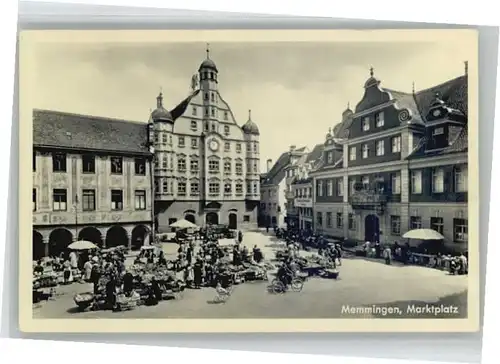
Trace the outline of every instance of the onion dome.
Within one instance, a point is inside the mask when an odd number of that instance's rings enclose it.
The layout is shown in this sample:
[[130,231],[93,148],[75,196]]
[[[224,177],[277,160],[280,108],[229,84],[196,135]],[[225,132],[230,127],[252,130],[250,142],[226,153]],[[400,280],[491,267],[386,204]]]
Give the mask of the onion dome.
[[353,112],[350,108],[350,104],[349,103],[347,104],[347,108],[342,114],[342,121],[344,121],[348,119],[352,114],[353,116]]
[[374,70],[372,66],[370,69],[370,78],[368,79],[367,80],[364,85],[364,88],[368,88],[374,86],[378,86],[380,83],[380,81],[374,77]]
[[207,50],[206,48],[207,58],[200,64],[199,71],[202,69],[211,69],[217,72],[218,72],[217,66],[216,65],[212,59],[210,59],[208,44],[207,45]]
[[248,120],[242,127],[243,132],[246,134],[260,135],[260,133],[257,124],[252,121],[251,118],[251,110],[249,110],[249,115]]
[[163,107],[163,96],[161,92],[160,93],[157,97],[157,107],[151,114],[151,119],[155,122],[160,121],[173,122],[173,119],[171,113]]

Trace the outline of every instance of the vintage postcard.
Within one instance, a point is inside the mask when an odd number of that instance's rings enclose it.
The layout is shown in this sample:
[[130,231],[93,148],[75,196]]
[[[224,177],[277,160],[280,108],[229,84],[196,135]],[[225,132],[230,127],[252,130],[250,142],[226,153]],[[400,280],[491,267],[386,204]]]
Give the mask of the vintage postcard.
[[[28,31],[20,33],[20,285],[19,289],[20,329],[25,332],[307,332],[420,331],[462,332],[479,330],[478,153],[478,37],[475,30],[287,30],[175,31]],[[32,209],[26,198],[32,189]]]

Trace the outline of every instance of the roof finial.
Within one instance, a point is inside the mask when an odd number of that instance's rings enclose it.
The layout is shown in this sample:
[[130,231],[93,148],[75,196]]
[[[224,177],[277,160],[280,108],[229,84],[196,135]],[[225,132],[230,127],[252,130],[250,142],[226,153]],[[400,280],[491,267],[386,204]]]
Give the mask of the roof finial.
[[207,59],[210,59],[210,54],[209,56],[210,51],[210,47],[209,49],[210,44],[208,42],[206,45],[206,49]]
[[331,134],[332,130],[332,129],[330,126],[329,129],[328,133]]
[[465,73],[466,76],[468,73],[468,61],[464,61]]
[[438,90],[435,94],[435,98],[438,100],[440,100],[441,96],[441,94]]
[[248,120],[251,121],[251,109],[249,109],[248,112]]
[[372,67],[370,67],[370,76],[373,77],[374,75],[374,68]]
[[412,82],[412,92],[414,95],[415,91],[415,82]]
[[347,105],[347,109],[350,109],[350,102],[348,102]]
[[157,108],[161,108],[163,105],[163,95],[161,90],[161,86],[160,88],[160,92],[158,96],[157,97]]

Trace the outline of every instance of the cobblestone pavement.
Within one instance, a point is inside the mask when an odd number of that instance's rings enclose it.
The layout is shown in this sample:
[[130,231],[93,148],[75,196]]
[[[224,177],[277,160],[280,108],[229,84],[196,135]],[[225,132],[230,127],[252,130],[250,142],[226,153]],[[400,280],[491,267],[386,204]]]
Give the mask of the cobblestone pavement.
[[[349,258],[344,260],[340,269],[340,280],[332,280],[317,278],[308,279],[300,293],[290,292],[278,295],[267,292],[268,282],[249,282],[236,286],[230,299],[224,304],[211,303],[216,295],[214,289],[185,290],[182,299],[162,302],[158,305],[149,307],[141,306],[132,311],[120,312],[103,311],[78,313],[73,300],[74,294],[91,290],[90,285],[76,283],[59,289],[61,295],[52,301],[45,302],[33,311],[34,318],[343,318],[366,317],[420,317],[424,318],[437,317],[466,317],[467,276],[450,276],[445,272],[424,267],[393,265],[389,266],[377,261],[369,261],[359,258]],[[243,243],[251,249],[255,245],[260,246],[267,258],[271,258],[277,246],[277,239],[264,231],[250,231],[244,233]],[[457,306],[459,310],[437,314],[426,309],[426,304],[437,304],[441,307]],[[164,251],[169,254],[174,254],[177,248],[175,244],[164,244]],[[378,309],[383,307],[389,308],[388,312]]]

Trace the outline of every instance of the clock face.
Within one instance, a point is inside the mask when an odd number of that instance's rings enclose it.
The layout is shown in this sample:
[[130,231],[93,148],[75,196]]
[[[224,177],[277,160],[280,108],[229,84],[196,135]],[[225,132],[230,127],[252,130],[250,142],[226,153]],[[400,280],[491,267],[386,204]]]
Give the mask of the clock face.
[[209,144],[209,148],[213,151],[217,151],[219,146],[219,143],[214,139],[212,139]]
[[440,110],[436,110],[433,112],[433,116],[438,117],[441,113],[441,111]]

